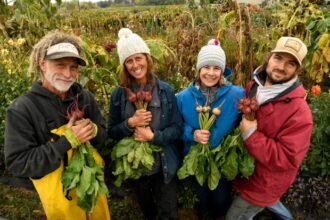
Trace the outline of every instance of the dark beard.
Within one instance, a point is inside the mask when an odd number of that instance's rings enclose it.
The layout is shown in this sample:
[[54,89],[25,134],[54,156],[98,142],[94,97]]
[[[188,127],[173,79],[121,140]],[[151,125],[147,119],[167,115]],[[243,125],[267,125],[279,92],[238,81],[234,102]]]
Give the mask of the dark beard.
[[294,75],[291,77],[287,79],[279,81],[275,81],[270,77],[269,76],[267,72],[266,82],[267,81],[273,85],[278,84],[282,84],[287,82],[293,79],[296,75]]
[[286,82],[290,80],[282,81],[275,81],[271,78],[268,76],[267,75],[266,81],[270,82],[272,85],[285,83]]

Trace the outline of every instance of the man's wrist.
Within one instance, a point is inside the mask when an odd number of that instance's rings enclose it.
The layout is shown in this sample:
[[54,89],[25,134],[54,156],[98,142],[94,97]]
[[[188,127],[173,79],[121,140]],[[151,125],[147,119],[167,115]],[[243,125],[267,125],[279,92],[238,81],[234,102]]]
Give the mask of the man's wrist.
[[72,148],[77,148],[80,144],[81,146],[81,143],[74,133],[73,132],[71,128],[66,128],[64,131],[64,135],[70,144]]
[[98,126],[94,123],[93,124],[94,128],[93,133],[93,137],[96,137],[97,135],[98,130]]

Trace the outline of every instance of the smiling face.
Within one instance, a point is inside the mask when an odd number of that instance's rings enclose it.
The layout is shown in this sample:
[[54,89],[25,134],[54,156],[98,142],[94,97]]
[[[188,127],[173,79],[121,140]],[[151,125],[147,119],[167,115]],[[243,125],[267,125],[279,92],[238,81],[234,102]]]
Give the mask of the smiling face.
[[296,76],[299,65],[295,57],[290,54],[286,53],[273,53],[269,59],[267,67],[266,66],[267,78],[266,83],[270,85],[275,84],[284,83],[290,80]]
[[124,64],[129,74],[133,77],[134,77],[136,83],[146,83],[147,81],[148,63],[146,55],[142,53],[137,53],[139,54],[134,54],[130,56],[125,60]]
[[43,73],[43,77],[42,86],[46,88],[50,91],[60,96],[68,91],[69,89],[75,81],[77,77],[78,73],[78,62],[76,58],[60,58],[62,59],[50,60],[46,60],[44,59],[40,61],[40,67]]
[[206,65],[201,68],[200,71],[199,75],[202,85],[206,87],[212,87],[218,85],[220,85],[219,84],[221,77],[222,71],[220,68],[220,67],[212,65]]

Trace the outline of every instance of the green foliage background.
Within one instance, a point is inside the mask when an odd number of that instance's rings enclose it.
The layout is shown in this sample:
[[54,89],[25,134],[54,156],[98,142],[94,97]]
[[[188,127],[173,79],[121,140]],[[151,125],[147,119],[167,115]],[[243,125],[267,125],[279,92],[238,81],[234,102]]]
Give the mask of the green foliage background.
[[5,119],[6,109],[9,104],[14,99],[20,95],[25,93],[30,86],[31,82],[31,81],[27,76],[23,75],[15,74],[11,74],[7,73],[5,69],[0,64],[0,92],[1,90],[0,99],[0,104],[1,102],[0,109],[0,143],[1,145],[0,150],[1,148],[0,154],[1,158],[0,159],[0,169],[4,170],[3,149],[4,138],[5,126]]
[[[320,97],[308,98],[314,117],[314,125],[311,149],[304,161],[303,170],[318,176],[329,176],[330,165],[329,138],[329,97],[328,91],[330,54],[330,14],[323,3],[319,5],[307,0],[291,1],[282,0],[272,4],[259,7],[255,6],[240,5],[230,0],[222,1],[221,5],[215,4],[211,5],[204,1],[200,8],[192,0],[186,5],[148,6],[135,6],[112,5],[108,8],[100,8],[96,5],[89,3],[83,4],[78,1],[67,3],[57,0],[55,5],[49,0],[16,0],[13,6],[9,6],[0,1],[0,134],[0,169],[4,170],[3,152],[5,121],[5,110],[16,97],[27,91],[31,84],[33,76],[28,73],[29,55],[34,44],[49,31],[58,29],[79,35],[84,43],[84,55],[88,63],[87,67],[81,68],[79,82],[87,89],[93,92],[106,120],[108,115],[108,107],[112,89],[118,85],[118,73],[120,69],[115,47],[110,51],[105,50],[105,45],[115,44],[117,40],[117,33],[121,27],[129,27],[145,39],[151,50],[155,63],[155,72],[162,79],[168,82],[178,91],[186,87],[195,77],[195,67],[198,50],[211,38],[218,38],[226,53],[227,61],[227,66],[235,70],[231,80],[235,84],[244,86],[249,79],[252,71],[263,61],[264,57],[271,49],[278,38],[284,35],[295,36],[303,39],[308,47],[308,55],[306,61],[306,69],[301,76],[306,89],[309,90],[314,84],[319,84],[325,92]],[[195,201],[180,196],[179,200],[184,202],[184,207],[191,207]],[[142,5],[144,1],[136,1]]]
[[308,152],[307,156],[304,161],[303,168],[308,170],[315,175],[330,176],[330,146],[329,148],[330,140],[330,110],[330,100],[329,93],[321,93],[321,94],[310,99],[310,106],[312,111],[313,117],[313,122],[312,139],[311,146]]

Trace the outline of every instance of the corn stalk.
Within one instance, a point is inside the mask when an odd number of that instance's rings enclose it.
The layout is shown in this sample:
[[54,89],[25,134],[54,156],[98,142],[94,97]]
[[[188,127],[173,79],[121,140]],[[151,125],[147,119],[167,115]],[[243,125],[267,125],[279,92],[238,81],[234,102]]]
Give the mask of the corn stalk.
[[242,40],[243,42],[242,20],[241,8],[238,2],[235,0],[235,11],[237,15],[237,18],[238,22],[236,22],[236,32],[238,33],[236,36],[236,40],[238,44],[237,57],[237,62],[234,68],[237,77],[236,80],[237,81],[239,85],[243,80],[242,81],[243,76],[241,68],[242,66],[242,53],[243,55]]
[[[252,73],[254,67],[253,66],[253,44],[251,26],[251,20],[249,11],[247,7],[244,7],[242,17],[244,21],[244,27],[245,45],[245,52],[247,59],[247,67],[248,73]],[[249,80],[250,76],[249,74],[245,74],[244,85]]]

